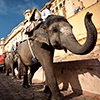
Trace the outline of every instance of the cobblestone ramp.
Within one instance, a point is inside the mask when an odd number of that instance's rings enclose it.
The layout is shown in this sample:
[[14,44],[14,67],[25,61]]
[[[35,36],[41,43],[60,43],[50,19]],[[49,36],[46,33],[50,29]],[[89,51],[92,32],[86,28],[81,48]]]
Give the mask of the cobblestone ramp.
[[[28,89],[22,87],[22,80],[16,79],[12,79],[11,76],[7,76],[4,74],[0,73],[0,100],[48,100],[49,94],[45,94],[43,91],[43,89],[44,83],[38,83],[37,81],[33,81],[33,82],[29,88],[26,88]],[[66,100],[98,100],[96,99],[95,99],[83,96],[83,95],[78,96],[75,94],[71,94],[71,92],[65,91],[61,91],[61,92],[65,97]]]

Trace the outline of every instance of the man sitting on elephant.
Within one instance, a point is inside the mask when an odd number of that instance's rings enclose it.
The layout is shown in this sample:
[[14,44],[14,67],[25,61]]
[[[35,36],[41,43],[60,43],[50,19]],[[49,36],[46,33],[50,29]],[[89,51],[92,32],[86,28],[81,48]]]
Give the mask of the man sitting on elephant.
[[51,2],[49,2],[45,4],[46,9],[42,11],[42,18],[44,22],[45,20],[49,15],[53,15],[53,12],[50,10],[51,6]]
[[15,46],[14,44],[14,48],[15,54],[17,52],[18,42],[16,42]]
[[[44,20],[45,22],[45,20],[48,16],[53,14],[51,10],[50,11],[51,3],[52,2],[48,2],[48,4],[47,2],[45,6],[46,8],[47,9],[43,10],[42,15],[41,14],[37,9],[38,8],[34,8],[32,12],[31,11],[31,15],[26,19],[29,19],[25,22],[24,27],[25,31],[24,31],[26,35],[27,33],[28,37],[31,37],[32,35],[32,30],[33,32],[36,28],[37,30],[39,26]],[[38,61],[34,55],[33,51],[31,49],[30,43],[28,39],[27,42],[28,40],[28,45],[33,56],[33,60],[32,58],[33,62],[37,63]],[[40,30],[43,34],[44,32],[44,30],[40,28]],[[30,24],[30,22],[31,22],[31,23]]]
[[29,10],[31,12],[29,16],[27,16],[27,19],[26,17],[23,23],[23,28],[21,32],[25,32],[24,33],[29,35],[29,31],[30,32],[35,29],[36,26],[41,23],[41,15],[39,11],[38,12],[37,8],[35,8],[31,11],[30,9],[26,10],[26,12]]
[[22,28],[26,31],[24,31],[26,35],[27,33],[29,36],[29,33],[33,30],[35,30],[42,21],[46,21],[45,20],[49,15],[53,15],[52,11],[50,10],[51,6],[51,2],[49,2],[45,4],[46,9],[41,12],[43,13],[41,13],[36,9],[38,8],[34,8],[32,12],[31,13],[31,14],[28,19],[29,20],[26,20],[24,24],[24,28]]

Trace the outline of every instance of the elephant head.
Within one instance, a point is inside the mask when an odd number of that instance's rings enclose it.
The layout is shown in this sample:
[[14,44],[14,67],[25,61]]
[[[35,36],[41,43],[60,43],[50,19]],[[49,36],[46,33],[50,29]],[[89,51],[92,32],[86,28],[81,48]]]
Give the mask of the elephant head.
[[65,18],[61,16],[53,15],[49,16],[45,22],[41,25],[42,30],[45,30],[40,32],[35,31],[34,34],[35,39],[36,39],[41,42],[43,42],[49,45],[52,45],[54,48],[59,49],[64,49],[66,51],[67,49],[72,52],[72,53],[81,55],[86,54],[93,50],[94,47],[96,43],[97,37],[97,31],[91,19],[92,13],[87,12],[87,13],[84,20],[85,21],[85,25],[87,32],[87,37],[86,42],[82,45],[78,43],[80,42],[78,42],[73,34],[72,30],[72,26],[70,24]]

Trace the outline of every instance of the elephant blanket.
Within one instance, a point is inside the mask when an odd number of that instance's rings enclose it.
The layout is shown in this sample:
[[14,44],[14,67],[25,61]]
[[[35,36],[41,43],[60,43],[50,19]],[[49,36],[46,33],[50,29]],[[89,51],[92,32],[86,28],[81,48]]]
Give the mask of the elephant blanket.
[[0,58],[0,67],[3,67],[4,65],[4,61],[5,59],[4,58],[6,54],[7,53],[3,53]]

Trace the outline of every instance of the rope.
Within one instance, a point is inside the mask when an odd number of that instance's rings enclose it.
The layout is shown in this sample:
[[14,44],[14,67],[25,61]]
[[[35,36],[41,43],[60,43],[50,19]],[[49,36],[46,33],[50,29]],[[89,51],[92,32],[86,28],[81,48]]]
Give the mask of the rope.
[[32,62],[33,60],[36,64],[38,61],[34,54],[29,41],[29,38],[27,39],[29,48],[33,57],[32,60]]
[[30,44],[29,39],[27,39],[29,48],[34,59],[35,56],[32,49]]

